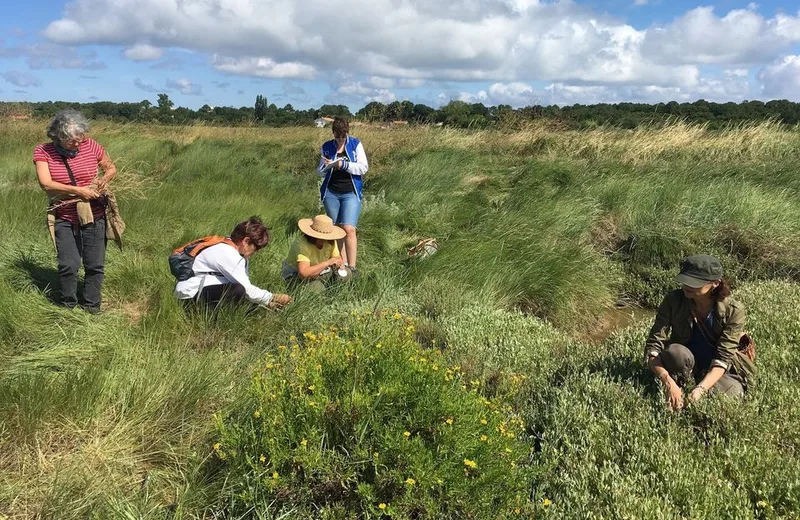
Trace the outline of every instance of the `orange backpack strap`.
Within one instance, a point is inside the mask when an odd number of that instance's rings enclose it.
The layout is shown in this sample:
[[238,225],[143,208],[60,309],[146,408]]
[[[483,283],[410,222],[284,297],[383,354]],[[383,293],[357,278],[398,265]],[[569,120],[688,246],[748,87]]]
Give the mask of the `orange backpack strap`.
[[206,248],[216,245],[220,243],[225,243],[235,248],[237,248],[236,244],[229,238],[216,235],[212,235],[197,239],[181,246],[174,250],[172,254],[177,254],[184,252],[188,255],[193,258],[195,257]]

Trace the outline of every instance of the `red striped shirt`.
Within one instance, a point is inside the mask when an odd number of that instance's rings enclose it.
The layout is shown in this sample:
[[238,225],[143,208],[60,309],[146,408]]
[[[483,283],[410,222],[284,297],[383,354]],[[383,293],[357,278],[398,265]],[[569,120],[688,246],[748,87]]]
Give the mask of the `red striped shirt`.
[[[77,186],[82,187],[90,185],[97,176],[99,163],[105,154],[104,148],[91,138],[85,138],[80,144],[77,157],[66,159],[74,175]],[[68,185],[72,185],[69,174],[61,156],[56,150],[53,143],[38,144],[34,151],[33,158],[34,162],[46,162],[53,181]],[[74,223],[78,221],[75,203],[60,207],[56,212],[56,217]],[[91,200],[92,207],[95,218],[104,217],[105,207],[101,201]]]

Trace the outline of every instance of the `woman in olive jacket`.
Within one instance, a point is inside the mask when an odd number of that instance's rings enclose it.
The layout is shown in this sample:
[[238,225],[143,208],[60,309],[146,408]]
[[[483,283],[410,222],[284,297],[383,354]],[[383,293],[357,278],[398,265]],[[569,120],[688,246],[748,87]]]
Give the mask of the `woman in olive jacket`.
[[709,255],[695,255],[685,259],[676,280],[683,287],[668,294],[660,306],[646,343],[645,353],[648,366],[665,385],[668,403],[674,410],[684,406],[683,388],[691,378],[697,383],[686,399],[690,402],[698,401],[709,392],[742,397],[747,388],[748,378],[752,379],[754,368],[750,359],[739,350],[739,343],[744,331],[746,316],[744,306],[732,298],[729,286],[723,278],[723,270],[719,260]]

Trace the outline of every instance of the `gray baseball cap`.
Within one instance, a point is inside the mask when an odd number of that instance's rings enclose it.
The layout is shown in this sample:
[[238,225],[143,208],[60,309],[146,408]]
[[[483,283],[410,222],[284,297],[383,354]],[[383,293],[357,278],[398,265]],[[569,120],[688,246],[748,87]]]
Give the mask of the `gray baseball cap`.
[[715,257],[708,255],[694,255],[686,258],[682,261],[680,272],[676,277],[676,281],[681,284],[694,288],[699,288],[711,282],[716,281],[721,279],[723,275],[723,269],[720,261]]

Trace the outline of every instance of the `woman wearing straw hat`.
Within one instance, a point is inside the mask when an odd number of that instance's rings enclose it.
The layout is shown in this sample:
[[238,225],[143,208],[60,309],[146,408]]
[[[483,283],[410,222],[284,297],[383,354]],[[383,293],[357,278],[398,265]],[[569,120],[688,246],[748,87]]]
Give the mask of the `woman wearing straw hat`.
[[746,317],[744,306],[732,298],[730,287],[724,278],[722,265],[717,258],[707,255],[696,255],[685,258],[676,279],[682,288],[669,293],[660,306],[645,346],[645,355],[648,366],[664,384],[669,406],[675,410],[684,406],[683,387],[692,379],[697,383],[685,399],[689,402],[697,401],[709,393],[742,397],[754,373],[752,344],[744,333]]
[[302,219],[298,220],[298,227],[301,232],[291,245],[287,257],[283,262],[282,273],[283,279],[290,283],[299,281],[310,282],[315,291],[324,291],[325,285],[324,280],[328,280],[335,270],[341,277],[349,274],[346,269],[341,269],[344,262],[342,258],[336,241],[345,237],[346,233],[341,227],[334,225],[332,219],[325,215],[318,215],[313,218]]

